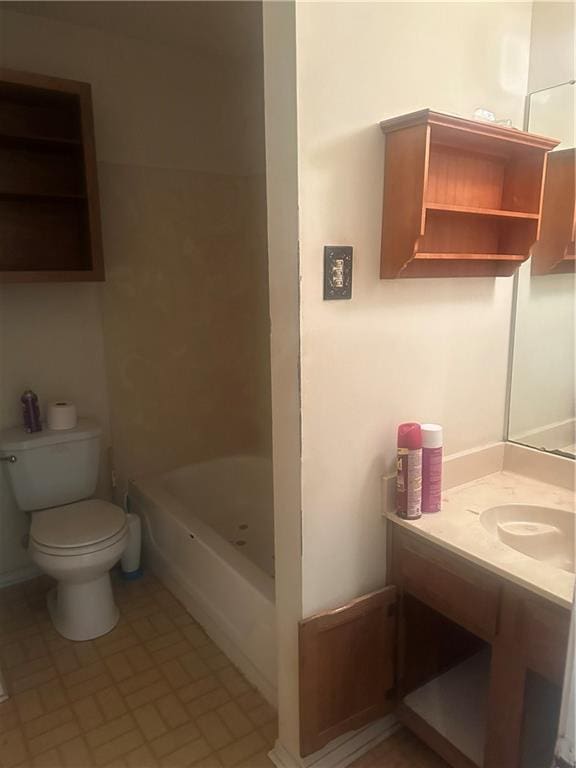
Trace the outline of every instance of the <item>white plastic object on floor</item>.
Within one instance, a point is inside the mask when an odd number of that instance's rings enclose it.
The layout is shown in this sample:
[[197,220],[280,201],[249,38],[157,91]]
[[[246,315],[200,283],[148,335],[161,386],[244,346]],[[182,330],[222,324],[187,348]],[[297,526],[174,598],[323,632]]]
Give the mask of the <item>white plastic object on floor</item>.
[[141,575],[140,563],[141,553],[141,522],[140,518],[137,514],[128,512],[126,516],[128,527],[128,542],[121,561],[122,574],[124,578],[135,578]]

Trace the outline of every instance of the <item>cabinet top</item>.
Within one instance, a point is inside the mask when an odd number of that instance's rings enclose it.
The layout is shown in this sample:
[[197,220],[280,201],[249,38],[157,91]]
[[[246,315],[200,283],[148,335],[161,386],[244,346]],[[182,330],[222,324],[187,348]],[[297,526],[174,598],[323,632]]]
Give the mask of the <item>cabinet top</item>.
[[426,108],[421,110],[387,119],[380,122],[380,126],[384,134],[420,125],[428,125],[456,131],[463,131],[513,143],[522,144],[548,151],[558,144],[559,140],[523,131],[518,129],[497,124],[487,121],[468,119]]

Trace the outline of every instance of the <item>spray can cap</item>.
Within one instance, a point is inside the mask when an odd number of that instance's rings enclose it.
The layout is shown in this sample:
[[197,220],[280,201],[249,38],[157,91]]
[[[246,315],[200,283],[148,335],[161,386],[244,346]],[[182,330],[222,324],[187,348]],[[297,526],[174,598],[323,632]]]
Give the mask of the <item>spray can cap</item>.
[[437,424],[421,424],[422,443],[422,447],[430,449],[442,447],[443,443],[443,431],[441,426]]
[[398,438],[397,443],[399,448],[403,448],[411,450],[416,450],[422,448],[422,441],[421,428],[419,423],[408,422],[400,424],[398,428]]

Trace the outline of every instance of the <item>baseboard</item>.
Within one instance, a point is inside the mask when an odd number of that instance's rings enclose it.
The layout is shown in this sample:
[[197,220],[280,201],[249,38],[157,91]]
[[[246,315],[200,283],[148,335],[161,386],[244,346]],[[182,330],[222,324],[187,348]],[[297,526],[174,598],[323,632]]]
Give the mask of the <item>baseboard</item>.
[[0,573],[0,589],[6,587],[22,582],[30,580],[40,575],[41,573],[40,569],[34,564],[30,564],[21,568],[10,571],[4,573]]
[[278,740],[268,756],[277,768],[344,768],[352,763],[364,754],[392,735],[400,727],[395,715],[389,715],[356,731],[352,731],[334,740],[320,750],[304,758],[293,756]]
[[174,594],[204,629],[209,636],[221,649],[250,682],[262,695],[272,707],[277,708],[277,691],[268,679],[264,677],[239,647],[235,641],[218,620],[209,610],[204,601],[200,600],[192,591],[182,585],[183,579],[179,579],[173,568],[154,546],[148,543],[145,550],[146,558],[146,563],[168,590]]

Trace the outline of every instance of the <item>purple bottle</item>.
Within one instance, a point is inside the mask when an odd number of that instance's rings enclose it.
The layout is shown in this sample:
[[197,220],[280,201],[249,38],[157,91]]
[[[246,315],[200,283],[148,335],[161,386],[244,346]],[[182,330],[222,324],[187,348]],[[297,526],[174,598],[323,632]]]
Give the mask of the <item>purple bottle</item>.
[[37,396],[31,389],[25,390],[20,399],[22,404],[25,431],[29,433],[38,432],[42,430],[38,400]]
[[443,430],[441,426],[436,424],[421,424],[422,442],[422,513],[434,513],[441,511],[442,495]]

